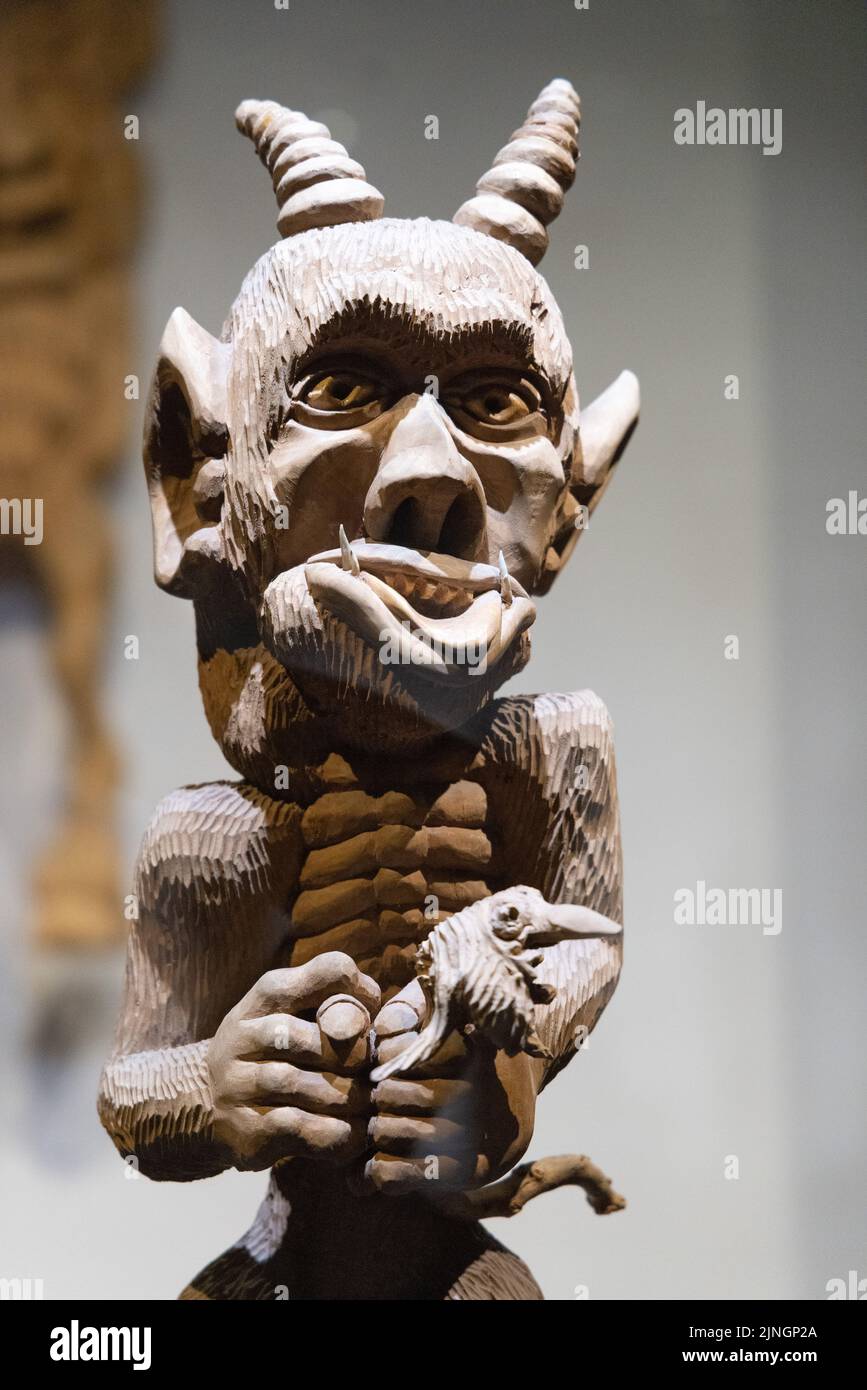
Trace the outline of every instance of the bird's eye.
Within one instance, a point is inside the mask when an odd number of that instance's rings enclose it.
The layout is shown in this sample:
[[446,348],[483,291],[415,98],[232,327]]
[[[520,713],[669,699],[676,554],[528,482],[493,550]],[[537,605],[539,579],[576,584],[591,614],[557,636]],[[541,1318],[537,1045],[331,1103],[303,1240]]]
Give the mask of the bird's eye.
[[525,429],[546,425],[541,393],[532,382],[523,377],[474,374],[470,377],[450,384],[442,393],[442,403],[459,423],[467,424],[471,430],[474,423],[493,430],[508,430],[521,432]]

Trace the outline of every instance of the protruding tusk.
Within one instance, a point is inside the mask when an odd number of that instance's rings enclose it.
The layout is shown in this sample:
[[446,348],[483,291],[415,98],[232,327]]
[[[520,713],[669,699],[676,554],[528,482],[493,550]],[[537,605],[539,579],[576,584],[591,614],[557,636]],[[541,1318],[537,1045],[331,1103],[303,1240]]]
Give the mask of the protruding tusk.
[[360,565],[349,541],[346,535],[344,527],[341,523],[339,526],[339,539],[342,558],[342,565],[343,569],[356,576],[360,574]]
[[502,550],[500,550],[498,558],[498,564],[500,576],[500,592],[503,604],[507,607],[511,606],[513,599],[513,594],[511,580]]

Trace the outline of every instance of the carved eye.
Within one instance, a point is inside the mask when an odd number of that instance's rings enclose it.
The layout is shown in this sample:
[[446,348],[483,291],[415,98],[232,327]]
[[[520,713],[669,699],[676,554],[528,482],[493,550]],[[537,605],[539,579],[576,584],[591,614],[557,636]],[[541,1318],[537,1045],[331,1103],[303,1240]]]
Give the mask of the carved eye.
[[374,418],[387,406],[390,394],[387,384],[373,376],[352,367],[319,371],[302,383],[296,399],[312,412],[349,417],[342,424],[358,424]]
[[510,424],[527,417],[531,412],[529,404],[518,392],[500,384],[491,385],[464,398],[463,405],[467,412],[480,421],[498,424]]
[[531,381],[518,375],[484,374],[476,373],[448,385],[442,393],[441,402],[459,424],[463,423],[472,430],[474,422],[494,431],[508,430],[520,433],[529,429],[536,430],[547,427],[541,393]]

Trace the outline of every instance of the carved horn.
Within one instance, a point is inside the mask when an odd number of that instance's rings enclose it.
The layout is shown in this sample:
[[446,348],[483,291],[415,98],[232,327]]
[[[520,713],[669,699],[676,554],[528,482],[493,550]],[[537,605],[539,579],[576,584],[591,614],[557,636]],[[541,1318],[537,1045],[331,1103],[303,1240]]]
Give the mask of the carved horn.
[[234,114],[238,129],[252,140],[259,156],[271,176],[279,208],[278,229],[284,238],[306,230],[348,222],[374,220],[381,216],[384,198],[367,180],[363,167],[349,156],[344,146],[333,140],[325,125],[271,101],[245,100]]
[[541,260],[548,245],[547,225],[561,212],[565,190],[573,183],[579,153],[578,142],[581,114],[580,99],[569,82],[557,78],[545,87],[531,106],[523,124],[497,154],[491,169],[476,183],[476,195],[461,206],[452,220],[507,242],[534,264]]

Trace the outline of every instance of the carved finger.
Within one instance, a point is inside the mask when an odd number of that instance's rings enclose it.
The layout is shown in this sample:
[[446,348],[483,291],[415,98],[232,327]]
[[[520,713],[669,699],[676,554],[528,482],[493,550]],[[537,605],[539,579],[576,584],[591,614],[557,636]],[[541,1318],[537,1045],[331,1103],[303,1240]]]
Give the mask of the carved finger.
[[418,1117],[384,1114],[378,1114],[371,1117],[368,1123],[368,1138],[376,1148],[390,1154],[418,1156],[430,1154],[458,1154],[467,1147],[467,1136],[464,1127],[440,1116],[422,1118]]
[[411,1080],[390,1078],[374,1088],[371,1094],[371,1102],[378,1112],[402,1115],[425,1115],[447,1112],[449,1108],[464,1106],[469,1100],[472,1087],[469,1082],[451,1079]]
[[347,1050],[344,1046],[338,1051],[317,1023],[299,1019],[289,1014],[276,1013],[259,1018],[243,1020],[238,1024],[239,1036],[238,1058],[243,1061],[258,1062],[273,1060],[322,1071],[355,1072],[369,1060],[369,1039],[365,1033]]
[[[408,1076],[427,1077],[437,1077],[448,1076],[459,1071],[466,1062],[468,1051],[465,1040],[456,1032],[452,1032],[435,1054],[409,1071]],[[377,1041],[376,1053],[378,1064],[384,1063],[407,1048],[417,1038],[417,1033],[411,1032]]]
[[331,996],[320,1005],[316,1016],[320,1029],[334,1046],[350,1046],[370,1032],[370,1016],[364,1005],[350,995],[339,994]]
[[373,1015],[380,1009],[381,993],[375,981],[362,973],[350,956],[340,952],[327,952],[299,966],[272,970],[261,977],[244,1001],[249,1010],[247,1017],[284,1010],[293,1013],[316,1008],[329,996],[342,993],[357,998]]
[[257,1132],[265,1139],[263,1154],[273,1163],[280,1158],[305,1156],[316,1157],[335,1162],[345,1162],[361,1155],[368,1144],[365,1119],[346,1120],[318,1115],[312,1115],[296,1108],[277,1106],[264,1113],[255,1111]]
[[362,1187],[368,1190],[391,1195],[402,1195],[423,1190],[435,1194],[440,1183],[444,1188],[460,1188],[472,1175],[467,1165],[451,1157],[437,1154],[411,1159],[378,1153],[365,1163],[362,1178]]
[[427,1002],[418,979],[413,979],[396,995],[384,1005],[372,1023],[378,1039],[390,1038],[412,1031],[419,1031],[424,1025],[427,1015]]
[[364,1112],[369,1108],[369,1087],[355,1079],[334,1074],[303,1070],[284,1062],[270,1061],[261,1063],[239,1062],[233,1070],[231,1081],[236,1097],[252,1105],[273,1106],[295,1106],[309,1113],[341,1117]]

